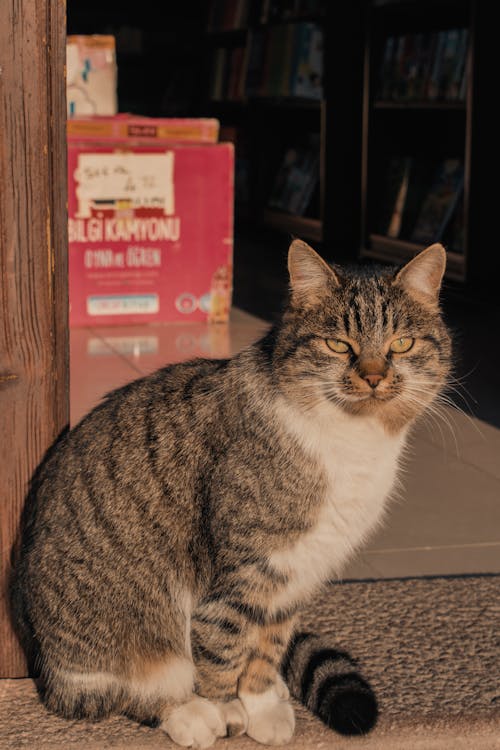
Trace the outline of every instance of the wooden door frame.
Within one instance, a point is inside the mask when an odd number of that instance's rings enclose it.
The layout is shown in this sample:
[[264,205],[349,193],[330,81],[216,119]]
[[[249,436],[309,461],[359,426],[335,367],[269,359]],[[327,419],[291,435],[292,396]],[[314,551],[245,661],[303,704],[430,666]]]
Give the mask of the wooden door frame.
[[66,39],[66,0],[0,0],[0,383],[0,549],[1,571],[0,606],[0,677],[19,677],[27,675],[25,661],[10,624],[6,586],[12,549],[17,535],[20,515],[30,476],[46,450],[69,422],[69,347],[68,324],[66,123],[65,59]]

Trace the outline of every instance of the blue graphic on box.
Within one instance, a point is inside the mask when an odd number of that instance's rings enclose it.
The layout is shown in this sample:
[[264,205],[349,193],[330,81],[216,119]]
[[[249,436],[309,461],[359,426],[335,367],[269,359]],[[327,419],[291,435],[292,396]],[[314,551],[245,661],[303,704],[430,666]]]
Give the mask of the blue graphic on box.
[[95,295],[87,297],[87,313],[90,315],[115,315],[135,313],[136,314],[150,314],[159,312],[159,296],[156,294],[131,294],[127,295]]

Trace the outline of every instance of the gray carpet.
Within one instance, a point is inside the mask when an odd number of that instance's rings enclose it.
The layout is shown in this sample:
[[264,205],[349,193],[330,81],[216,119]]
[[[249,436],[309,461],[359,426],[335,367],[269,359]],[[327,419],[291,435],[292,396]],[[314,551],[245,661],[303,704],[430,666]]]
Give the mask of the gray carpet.
[[317,598],[304,620],[308,627],[331,635],[335,644],[360,660],[364,674],[377,695],[381,715],[392,720],[405,721],[413,716],[450,718],[466,714],[478,717],[500,712],[500,576],[466,576],[350,582],[330,586],[323,596]]
[[[296,733],[289,750],[356,750],[363,748],[375,750],[493,750],[500,747],[500,688],[499,684],[500,576],[468,576],[460,577],[360,582],[346,582],[329,586],[316,599],[303,618],[303,627],[332,636],[332,644],[359,658],[361,671],[374,688],[379,702],[380,716],[377,726],[367,737],[347,738],[334,733],[303,710],[298,709]],[[0,680],[0,748],[7,750],[22,748],[86,748],[90,750],[109,748],[172,748],[171,743],[161,732],[136,725],[124,718],[118,717],[96,724],[69,722],[48,715],[39,702],[31,680]],[[246,737],[217,741],[215,748],[232,747],[236,750],[250,750],[259,746]]]

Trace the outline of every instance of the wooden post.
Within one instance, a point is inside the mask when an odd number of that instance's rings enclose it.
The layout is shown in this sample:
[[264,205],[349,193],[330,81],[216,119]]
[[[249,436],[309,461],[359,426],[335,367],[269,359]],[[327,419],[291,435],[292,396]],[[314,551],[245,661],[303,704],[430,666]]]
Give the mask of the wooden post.
[[65,64],[66,12],[65,0],[0,0],[0,495],[0,551],[1,559],[0,636],[0,677],[20,677],[26,674],[25,661],[10,626],[5,586],[11,551],[15,538],[29,478],[47,448],[68,422],[67,207]]

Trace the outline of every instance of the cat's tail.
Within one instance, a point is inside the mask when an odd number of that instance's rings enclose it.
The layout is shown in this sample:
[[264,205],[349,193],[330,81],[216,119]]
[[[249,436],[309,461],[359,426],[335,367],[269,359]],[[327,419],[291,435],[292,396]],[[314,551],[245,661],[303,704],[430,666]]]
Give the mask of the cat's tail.
[[281,666],[281,671],[292,695],[301,702],[331,728],[344,735],[356,735],[368,733],[376,723],[378,712],[377,700],[371,687],[358,671],[357,662],[345,652],[332,648],[331,642],[327,638],[303,632],[295,635],[291,641]]

